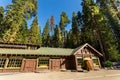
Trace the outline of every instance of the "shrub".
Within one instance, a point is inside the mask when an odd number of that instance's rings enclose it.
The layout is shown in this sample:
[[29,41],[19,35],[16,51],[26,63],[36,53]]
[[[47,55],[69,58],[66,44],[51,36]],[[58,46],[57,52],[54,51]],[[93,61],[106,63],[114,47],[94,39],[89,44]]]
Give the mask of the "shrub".
[[111,61],[109,61],[109,60],[105,62],[104,65],[106,67],[112,67],[112,65],[113,65]]

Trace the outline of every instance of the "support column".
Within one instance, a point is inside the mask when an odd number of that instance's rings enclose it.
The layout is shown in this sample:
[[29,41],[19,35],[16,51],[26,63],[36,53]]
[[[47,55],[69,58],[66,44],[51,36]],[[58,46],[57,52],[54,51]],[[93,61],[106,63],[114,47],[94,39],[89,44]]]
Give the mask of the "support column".
[[101,68],[101,66],[99,58],[98,57],[99,68]]
[[51,59],[49,59],[49,70],[51,70]]
[[7,57],[6,59],[3,71],[4,72],[7,67],[9,60]]
[[20,72],[24,71],[25,59],[23,57],[21,65]]
[[77,62],[77,57],[76,59],[77,56],[75,54],[75,63],[76,67],[75,67],[77,71],[77,65],[78,67]]
[[8,64],[9,60],[10,59],[6,58],[5,65],[4,64],[4,69],[6,69]]

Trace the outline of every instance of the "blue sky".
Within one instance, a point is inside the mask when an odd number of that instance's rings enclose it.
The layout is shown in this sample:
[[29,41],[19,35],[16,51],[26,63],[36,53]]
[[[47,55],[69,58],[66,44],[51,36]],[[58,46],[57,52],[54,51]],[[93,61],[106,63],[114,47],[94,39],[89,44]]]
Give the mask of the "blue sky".
[[[81,10],[81,5],[80,7],[81,1],[82,0],[38,0],[38,14],[37,14],[39,22],[39,27],[40,25],[42,30],[47,20],[48,19],[53,15],[55,20],[55,24],[59,24],[60,19],[60,15],[62,11],[66,12],[66,13],[71,21],[72,16],[72,12],[74,11],[77,12]],[[0,0],[0,6],[4,6],[4,8],[7,4],[11,4],[11,0]],[[28,25],[29,27],[31,23],[33,19],[32,19],[28,21]],[[68,25],[67,29],[69,30],[71,27],[70,26],[72,25]]]

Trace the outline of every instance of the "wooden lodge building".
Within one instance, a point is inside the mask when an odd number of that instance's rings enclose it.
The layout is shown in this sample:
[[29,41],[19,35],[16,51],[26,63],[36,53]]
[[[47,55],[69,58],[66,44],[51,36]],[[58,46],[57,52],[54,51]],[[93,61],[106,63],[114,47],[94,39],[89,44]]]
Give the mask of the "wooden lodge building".
[[100,61],[99,58],[103,56],[103,55],[87,43],[75,49],[70,49],[58,48],[40,47],[39,45],[25,44],[9,43],[5,43],[1,42],[0,45],[0,72],[31,72],[45,70],[49,70],[53,71],[60,70],[78,70],[85,69],[89,70],[100,69],[101,67]]

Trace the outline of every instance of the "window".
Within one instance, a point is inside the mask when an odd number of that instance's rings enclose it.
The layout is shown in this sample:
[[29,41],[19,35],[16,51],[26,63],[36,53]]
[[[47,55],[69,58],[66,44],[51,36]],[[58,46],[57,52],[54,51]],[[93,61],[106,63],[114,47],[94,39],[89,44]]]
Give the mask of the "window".
[[40,57],[38,60],[38,67],[43,68],[48,68],[49,64],[49,58],[47,57]]
[[83,60],[82,57],[79,57],[77,58],[78,66],[81,66],[83,64]]
[[4,68],[5,63],[6,59],[6,57],[0,57],[0,68]]
[[94,65],[94,66],[98,66],[99,65],[98,58],[96,57],[92,57],[92,58]]
[[21,57],[10,57],[9,60],[7,67],[11,68],[12,67],[17,68],[21,67],[22,59]]

